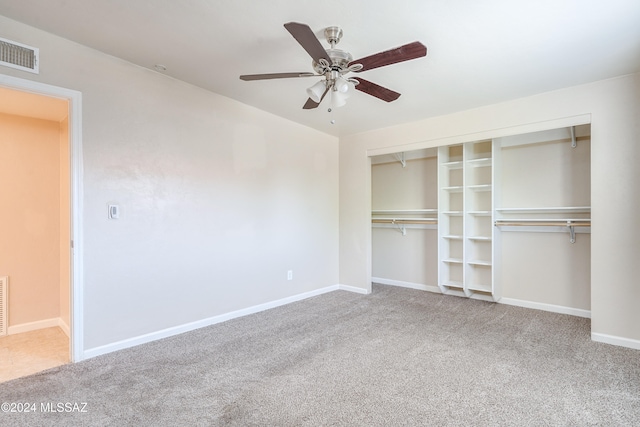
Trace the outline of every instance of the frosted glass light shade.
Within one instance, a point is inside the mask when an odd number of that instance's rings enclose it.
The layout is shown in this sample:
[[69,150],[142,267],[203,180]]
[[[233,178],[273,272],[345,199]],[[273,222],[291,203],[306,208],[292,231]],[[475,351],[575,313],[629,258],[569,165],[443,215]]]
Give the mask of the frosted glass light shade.
[[345,99],[349,98],[354,92],[356,90],[355,88],[355,84],[352,82],[347,82],[347,85],[348,89],[345,93],[344,95]]
[[344,78],[340,77],[338,77],[335,81],[335,87],[339,92],[343,93],[347,93],[349,89],[349,84]]
[[321,103],[320,102],[324,93],[326,89],[326,84],[324,80],[322,80],[307,89],[307,93],[310,99],[317,103]]
[[331,104],[332,108],[337,108],[345,105],[346,103],[346,94],[340,92],[340,91],[336,90],[332,90],[331,93]]

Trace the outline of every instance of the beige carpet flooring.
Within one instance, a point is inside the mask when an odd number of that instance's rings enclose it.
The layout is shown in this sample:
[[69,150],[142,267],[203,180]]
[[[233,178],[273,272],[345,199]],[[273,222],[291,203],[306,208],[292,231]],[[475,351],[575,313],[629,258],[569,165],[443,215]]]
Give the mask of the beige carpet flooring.
[[[1,426],[405,426],[640,426],[640,351],[590,341],[590,320],[575,317],[389,286],[375,286],[371,296],[337,291],[201,329],[0,384],[0,402],[34,402],[34,413],[0,413]],[[52,403],[63,410],[52,414]]]

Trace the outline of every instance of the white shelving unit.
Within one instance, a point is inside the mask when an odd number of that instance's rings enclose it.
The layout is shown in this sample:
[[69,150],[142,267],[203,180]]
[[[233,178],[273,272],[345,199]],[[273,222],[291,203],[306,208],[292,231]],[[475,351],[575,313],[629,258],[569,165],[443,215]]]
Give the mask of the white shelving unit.
[[438,205],[439,209],[438,232],[438,286],[443,293],[458,293],[463,294],[464,290],[464,165],[463,157],[464,149],[462,144],[438,148]]
[[485,141],[466,143],[464,149],[465,201],[465,292],[468,297],[474,292],[480,292],[493,296],[494,287],[493,272],[493,264],[496,257],[493,252],[492,214],[493,204],[493,156],[492,141]]
[[439,149],[439,262],[439,288],[444,293],[497,301],[500,297],[498,273],[494,265],[499,244],[494,225],[494,207],[496,203],[496,192],[493,184],[496,180],[500,151],[495,141],[488,140],[443,147]]

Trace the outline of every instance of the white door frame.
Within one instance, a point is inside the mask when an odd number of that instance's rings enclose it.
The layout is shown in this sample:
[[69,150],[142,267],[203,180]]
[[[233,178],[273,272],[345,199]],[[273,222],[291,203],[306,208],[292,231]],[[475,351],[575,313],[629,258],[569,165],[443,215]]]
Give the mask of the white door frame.
[[84,360],[83,329],[83,240],[82,228],[83,210],[82,197],[83,193],[82,136],[82,92],[0,74],[0,86],[51,97],[66,99],[69,104],[69,137],[71,160],[70,172],[71,178],[71,225],[72,253],[71,259],[70,308],[71,334],[70,338],[71,358],[72,363]]

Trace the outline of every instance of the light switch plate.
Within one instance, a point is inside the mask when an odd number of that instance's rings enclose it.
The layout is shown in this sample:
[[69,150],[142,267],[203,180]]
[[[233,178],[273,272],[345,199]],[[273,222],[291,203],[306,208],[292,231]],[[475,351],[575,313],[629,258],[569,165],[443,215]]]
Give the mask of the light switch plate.
[[120,209],[119,210],[119,205],[113,204],[109,204],[108,207],[108,218],[111,219],[119,219]]

